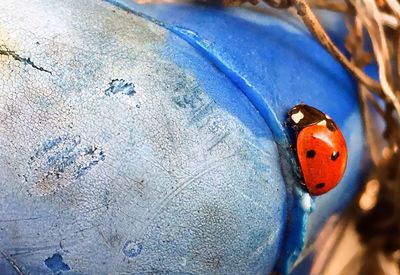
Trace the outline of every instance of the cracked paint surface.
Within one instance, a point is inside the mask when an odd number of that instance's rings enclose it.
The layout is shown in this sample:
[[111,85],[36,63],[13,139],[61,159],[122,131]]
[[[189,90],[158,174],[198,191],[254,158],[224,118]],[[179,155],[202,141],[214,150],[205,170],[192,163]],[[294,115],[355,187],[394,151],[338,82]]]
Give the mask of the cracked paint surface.
[[[186,43],[146,19],[130,14],[102,1],[88,0],[82,1],[4,0],[0,17],[0,43],[9,53],[0,55],[0,177],[0,233],[0,270],[53,274],[55,270],[66,274],[161,273],[188,274],[208,273],[243,274],[263,274],[272,269],[280,246],[285,218],[285,187],[281,173],[276,145],[267,125],[247,99],[230,80]],[[185,64],[192,64],[196,69],[184,68],[173,59],[182,54]],[[200,81],[195,72],[202,69],[210,76]],[[115,87],[108,96],[105,91],[111,86]]]

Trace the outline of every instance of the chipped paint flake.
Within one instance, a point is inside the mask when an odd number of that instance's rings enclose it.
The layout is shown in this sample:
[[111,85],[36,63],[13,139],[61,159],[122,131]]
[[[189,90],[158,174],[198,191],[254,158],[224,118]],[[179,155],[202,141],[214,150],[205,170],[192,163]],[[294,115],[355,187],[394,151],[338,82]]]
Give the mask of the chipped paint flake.
[[122,79],[114,79],[109,83],[109,87],[105,90],[105,94],[108,96],[109,96],[120,93],[126,95],[131,96],[136,93],[134,84],[130,82],[128,82]]
[[30,168],[30,172],[27,177],[33,184],[34,193],[38,193],[42,195],[46,195],[69,185],[73,181],[78,180],[84,176],[97,165],[105,160],[105,154],[102,149],[95,145],[91,145],[84,143],[79,135],[71,136],[66,134],[61,136],[50,138],[44,141],[34,152],[30,158],[29,164]]
[[44,261],[46,266],[54,273],[52,274],[62,274],[63,271],[69,271],[70,269],[70,268],[68,264],[64,263],[63,258],[59,253],[55,253],[54,255],[48,258]]
[[125,244],[122,250],[125,256],[132,258],[138,256],[141,252],[143,248],[143,247],[142,243],[130,240],[128,240]]

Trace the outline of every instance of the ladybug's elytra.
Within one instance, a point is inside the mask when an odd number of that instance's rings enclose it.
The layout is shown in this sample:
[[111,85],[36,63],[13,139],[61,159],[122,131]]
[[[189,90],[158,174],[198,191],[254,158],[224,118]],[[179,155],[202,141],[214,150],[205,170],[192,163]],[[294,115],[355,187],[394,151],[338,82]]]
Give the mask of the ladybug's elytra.
[[305,104],[299,104],[294,107],[288,112],[289,122],[295,133],[296,139],[296,150],[305,185],[311,195],[321,195],[333,189],[340,181],[345,171],[347,160],[347,150],[344,138],[339,128],[329,116],[314,108]]

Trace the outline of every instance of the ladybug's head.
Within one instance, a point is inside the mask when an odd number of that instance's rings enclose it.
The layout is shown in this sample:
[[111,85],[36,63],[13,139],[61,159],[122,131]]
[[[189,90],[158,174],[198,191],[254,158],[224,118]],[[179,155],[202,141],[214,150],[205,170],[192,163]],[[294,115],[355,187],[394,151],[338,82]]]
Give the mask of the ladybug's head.
[[327,127],[330,131],[336,131],[337,127],[336,125],[330,117],[317,109],[303,103],[302,103],[295,106],[289,110],[288,115],[288,120],[291,127],[297,132],[301,130],[306,127],[317,124]]

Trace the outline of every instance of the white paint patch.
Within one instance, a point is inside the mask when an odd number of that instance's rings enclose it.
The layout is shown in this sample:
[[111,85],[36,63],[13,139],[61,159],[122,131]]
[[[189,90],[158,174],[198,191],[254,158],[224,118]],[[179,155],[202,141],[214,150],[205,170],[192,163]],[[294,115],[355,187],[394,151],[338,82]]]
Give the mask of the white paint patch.
[[303,194],[301,198],[301,205],[305,211],[305,212],[310,213],[312,212],[313,208],[313,200],[311,196],[307,193],[305,194]]
[[321,121],[316,125],[318,125],[326,127],[327,125],[327,121],[325,120],[323,120]]
[[325,114],[325,117],[329,120],[331,120],[331,117],[329,115]]
[[297,124],[300,120],[304,118],[304,114],[300,111],[291,115],[291,119]]

